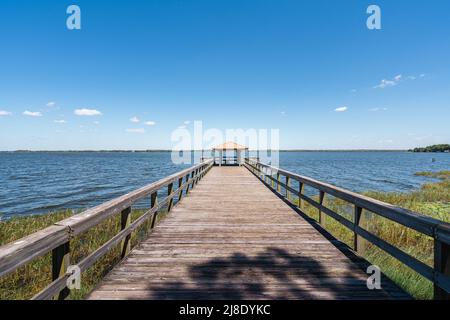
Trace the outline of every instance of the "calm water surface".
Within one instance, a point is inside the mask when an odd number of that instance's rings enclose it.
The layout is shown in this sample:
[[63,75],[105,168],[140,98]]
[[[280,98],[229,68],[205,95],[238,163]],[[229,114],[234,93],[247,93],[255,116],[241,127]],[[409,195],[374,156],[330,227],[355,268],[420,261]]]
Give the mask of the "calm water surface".
[[[42,213],[66,208],[81,209],[93,206],[109,200],[183,169],[189,165],[173,165],[170,152],[131,153],[61,152],[41,153],[0,153],[0,219],[13,215],[22,215]],[[280,157],[280,166],[287,170],[321,180],[358,192],[370,190],[406,192],[419,188],[423,183],[433,181],[428,178],[413,176],[416,171],[450,170],[450,154],[435,154],[396,152],[281,152]]]

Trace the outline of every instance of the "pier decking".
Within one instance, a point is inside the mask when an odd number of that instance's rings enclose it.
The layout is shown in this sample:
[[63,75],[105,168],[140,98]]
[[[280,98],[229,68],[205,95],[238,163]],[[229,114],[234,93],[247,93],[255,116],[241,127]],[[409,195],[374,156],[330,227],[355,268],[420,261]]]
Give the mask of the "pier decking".
[[337,240],[333,243],[321,234],[289,205],[282,200],[245,167],[213,167],[183,201],[172,210],[169,216],[158,225],[144,242],[137,247],[105,277],[101,284],[90,294],[89,299],[392,299],[409,297],[387,279],[382,280],[382,290],[368,290],[366,283],[367,275],[364,271],[365,262],[355,257],[351,258],[339,250],[340,244]]

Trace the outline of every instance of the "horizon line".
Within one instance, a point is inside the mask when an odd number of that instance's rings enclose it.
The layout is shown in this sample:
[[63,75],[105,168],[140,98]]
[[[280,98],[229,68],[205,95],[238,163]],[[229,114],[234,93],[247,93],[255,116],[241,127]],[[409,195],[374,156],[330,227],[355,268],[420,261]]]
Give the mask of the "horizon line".
[[[160,149],[78,149],[44,150],[38,150],[20,149],[15,150],[0,150],[1,153],[5,153],[34,152],[201,152],[212,151],[212,149],[186,149],[182,150]],[[331,152],[348,151],[346,152],[355,151],[390,151],[395,152],[404,151],[408,151],[413,149],[400,148],[398,149],[381,149],[365,148],[347,149],[342,149],[250,149],[249,152],[267,151],[290,152]]]

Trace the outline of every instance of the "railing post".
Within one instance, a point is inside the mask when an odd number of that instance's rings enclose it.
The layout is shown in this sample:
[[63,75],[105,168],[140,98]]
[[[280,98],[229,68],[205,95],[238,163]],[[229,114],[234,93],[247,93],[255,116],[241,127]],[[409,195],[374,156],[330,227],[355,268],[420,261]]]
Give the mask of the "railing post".
[[191,173],[191,181],[192,179],[191,186],[191,191],[194,187],[195,181],[194,177],[195,179],[195,171],[194,169]]
[[273,171],[271,168],[270,171],[271,185],[272,189],[275,189],[275,182],[273,178]]
[[[157,196],[157,191],[156,191],[151,194],[151,207],[152,209],[156,207],[158,205]],[[156,223],[156,219],[158,214],[158,211],[155,211],[153,214],[150,226],[150,230],[153,229]]]
[[200,168],[197,168],[195,171],[195,184],[198,184],[199,180],[199,176]]
[[299,181],[299,201],[298,206],[301,211],[303,207],[303,199],[300,197],[303,195],[304,189],[304,183],[303,183]]
[[434,263],[435,277],[433,282],[434,290],[434,299],[441,300],[450,300],[450,293],[443,289],[439,287],[438,283],[437,274],[435,273],[439,272],[445,276],[450,277],[450,244],[441,241],[436,237],[434,241]]
[[[324,191],[320,191],[319,198],[319,204],[322,205],[323,205],[325,193]],[[323,224],[323,217],[321,209],[319,207],[319,216],[318,218],[319,224]]]
[[178,179],[178,186],[179,192],[178,197],[178,201],[179,203],[182,199],[183,195],[183,191],[182,187],[183,183],[183,177],[182,177]]
[[192,172],[192,176],[193,180],[192,184],[192,188],[196,185],[197,181],[197,169],[194,169]]
[[290,190],[289,192],[288,187],[290,187],[290,177],[286,176],[286,198],[289,202],[290,194]]
[[280,179],[280,174],[278,171],[276,176],[277,184],[277,192],[279,193],[281,192]]
[[[131,207],[128,207],[121,212],[121,230],[123,230],[129,226],[131,222]],[[122,241],[121,246],[121,256],[122,260],[125,256],[127,256],[130,251],[131,247],[131,233],[125,237]]]
[[[168,185],[168,190],[167,195],[168,197],[172,196],[173,186],[173,182]],[[168,212],[170,212],[172,208],[173,204],[173,197],[169,199],[168,206]]]
[[354,208],[354,231],[353,229],[354,235],[353,248],[355,252],[363,253],[360,251],[362,251],[360,247],[361,245],[358,240],[359,237],[356,230],[359,226],[362,213],[362,208],[358,206],[355,205]]
[[185,194],[188,195],[189,191],[190,185],[189,181],[190,173],[186,175],[186,190]]
[[[61,277],[65,275],[70,264],[70,242],[66,242],[52,250],[52,281],[54,281]],[[55,300],[63,300],[67,298],[71,291],[66,287],[57,294],[52,298]]]

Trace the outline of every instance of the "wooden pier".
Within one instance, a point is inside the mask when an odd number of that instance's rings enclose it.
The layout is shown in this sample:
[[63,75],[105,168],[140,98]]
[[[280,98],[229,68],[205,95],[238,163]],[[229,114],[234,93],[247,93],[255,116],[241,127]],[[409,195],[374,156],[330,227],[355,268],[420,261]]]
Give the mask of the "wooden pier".
[[148,239],[130,253],[128,257],[118,265],[90,295],[91,299],[362,299],[406,298],[408,296],[389,282],[383,283],[383,291],[368,290],[366,283],[367,275],[358,263],[346,256],[255,177],[250,171],[243,167],[222,167],[213,168],[183,202],[174,208],[170,216],[157,226]]
[[[52,282],[33,299],[64,299],[68,297],[67,281],[71,275],[69,266],[76,265],[82,273],[114,248],[120,246],[121,260],[89,295],[88,299],[410,299],[408,295],[383,275],[381,281],[382,290],[369,290],[366,283],[368,276],[366,269],[370,264],[358,255],[359,243],[364,239],[397,259],[434,283],[435,299],[448,299],[450,284],[450,229],[449,224],[330,185],[246,158],[243,166],[213,166],[213,160],[208,160],[118,198],[88,210],[10,244],[0,247],[0,278],[39,257],[52,252]],[[389,243],[360,226],[360,218],[365,210],[426,235],[434,240],[434,265],[430,266]],[[117,214],[121,222],[120,232],[80,261],[70,261],[70,240]],[[332,218],[354,234],[354,245],[350,247],[328,234],[321,226],[324,215]],[[323,201],[326,196],[331,196],[345,201],[354,207],[354,217],[350,220],[327,207]],[[132,222],[130,216],[133,204],[147,198],[151,207]],[[148,237],[132,249],[130,238],[134,231],[148,225]],[[316,208],[319,214],[317,223],[301,211],[303,201]],[[317,200],[304,193],[305,186],[316,189],[320,195]],[[157,215],[167,211],[167,217],[157,224]]]

